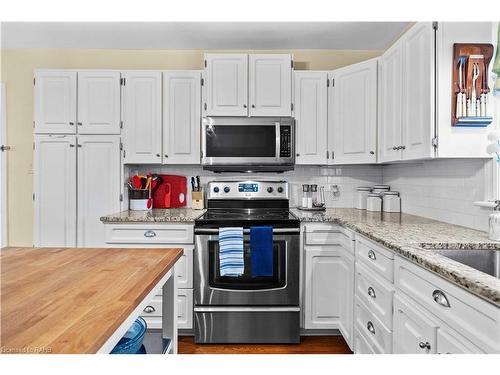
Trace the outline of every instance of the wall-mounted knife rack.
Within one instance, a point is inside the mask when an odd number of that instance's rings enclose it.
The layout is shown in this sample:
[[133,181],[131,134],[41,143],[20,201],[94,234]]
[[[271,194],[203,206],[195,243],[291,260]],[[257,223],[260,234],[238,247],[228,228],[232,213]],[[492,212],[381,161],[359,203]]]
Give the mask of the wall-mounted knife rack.
[[493,44],[468,44],[454,43],[453,59],[452,100],[452,126],[461,127],[487,127],[494,119],[488,115],[489,110],[488,105],[488,95],[490,91],[488,85],[488,69],[493,53]]

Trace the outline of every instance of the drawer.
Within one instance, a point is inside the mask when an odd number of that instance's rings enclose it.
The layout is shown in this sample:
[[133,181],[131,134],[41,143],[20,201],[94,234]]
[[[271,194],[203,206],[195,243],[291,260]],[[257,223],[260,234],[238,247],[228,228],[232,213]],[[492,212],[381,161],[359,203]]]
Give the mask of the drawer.
[[370,270],[377,272],[382,276],[391,282],[393,282],[394,272],[394,255],[391,251],[384,249],[365,239],[357,235],[356,246],[356,259],[361,261],[368,266]]
[[192,329],[193,325],[193,289],[178,289],[178,307],[177,311],[178,319],[177,321],[179,329]]
[[192,225],[164,224],[156,224],[146,225],[142,223],[140,224],[105,224],[106,243],[135,244],[194,244],[194,229]]
[[370,344],[366,338],[362,335],[358,329],[354,329],[354,354],[379,354]]
[[349,250],[354,254],[354,248],[353,233],[337,226],[331,225],[317,225],[306,225],[304,232],[304,243],[307,245],[340,245]]
[[361,299],[372,313],[375,314],[386,327],[391,330],[393,321],[393,303],[394,287],[382,278],[377,276],[372,272],[363,264],[359,262],[356,262],[355,281],[355,295]]
[[459,329],[464,336],[479,347],[489,352],[500,353],[500,308],[481,299],[461,288],[426,270],[398,256],[395,260],[395,286],[427,310],[451,327]]
[[374,314],[372,314],[359,298],[355,298],[355,326],[365,337],[377,353],[388,354],[392,352],[392,331],[388,330]]
[[155,296],[147,305],[143,310],[141,313],[141,316],[146,317],[161,317],[162,315],[162,297],[158,296]]

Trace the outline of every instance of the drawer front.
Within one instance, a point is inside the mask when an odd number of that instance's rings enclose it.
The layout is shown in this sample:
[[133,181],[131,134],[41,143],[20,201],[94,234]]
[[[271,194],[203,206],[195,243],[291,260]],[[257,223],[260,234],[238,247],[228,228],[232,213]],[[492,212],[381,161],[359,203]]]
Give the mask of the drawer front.
[[367,339],[363,336],[357,328],[354,331],[354,354],[379,354],[370,344]]
[[304,233],[304,243],[307,245],[340,245],[354,254],[354,244],[353,237],[352,233],[348,232],[342,228],[334,226],[326,225],[306,225]]
[[177,309],[178,320],[177,321],[179,329],[192,329],[193,325],[193,289],[178,289],[178,311]]
[[161,317],[162,315],[162,297],[158,296],[155,296],[147,305],[143,310],[141,313],[142,318],[143,317]]
[[184,252],[182,257],[178,261],[175,267],[175,271],[177,278],[177,287],[180,289],[186,289],[193,288],[193,255],[194,251],[193,247],[184,247]]
[[466,337],[475,344],[489,352],[500,353],[500,308],[489,303],[456,286],[436,275],[400,257],[396,257],[395,266],[396,271],[395,278],[395,286],[451,327],[460,331]]
[[384,249],[381,249],[369,242],[358,238],[356,242],[356,259],[361,261],[369,267],[369,269],[375,271],[389,281],[393,283],[394,271],[394,262],[392,258],[387,256],[392,253]]
[[390,330],[392,329],[393,317],[393,303],[394,287],[382,278],[375,276],[373,272],[370,272],[368,268],[358,261],[356,264],[355,283],[355,295],[361,299],[367,306],[371,312],[375,314],[386,327]]
[[388,354],[392,352],[392,331],[388,330],[375,315],[370,312],[367,307],[363,304],[359,298],[355,298],[355,326],[368,340],[372,345],[376,351],[384,354]]
[[162,224],[146,225],[142,224],[105,224],[106,240],[107,243],[149,244],[192,244],[194,240],[194,229],[192,225]]

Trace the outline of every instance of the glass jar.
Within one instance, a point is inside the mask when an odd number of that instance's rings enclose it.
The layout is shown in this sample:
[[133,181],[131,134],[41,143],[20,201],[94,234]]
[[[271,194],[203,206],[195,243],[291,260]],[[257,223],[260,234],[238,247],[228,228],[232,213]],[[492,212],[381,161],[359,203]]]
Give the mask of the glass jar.
[[356,190],[355,208],[360,209],[366,210],[367,206],[367,198],[369,193],[371,193],[371,187],[357,187]]
[[400,213],[401,211],[401,199],[398,191],[387,191],[383,193],[382,194],[382,203],[383,211],[389,213]]
[[[308,200],[310,189],[310,185],[306,184],[303,184],[302,186],[303,190],[302,199],[302,206],[303,208],[307,208],[308,206]],[[312,199],[311,202],[312,203]],[[312,206],[312,204],[310,205]]]

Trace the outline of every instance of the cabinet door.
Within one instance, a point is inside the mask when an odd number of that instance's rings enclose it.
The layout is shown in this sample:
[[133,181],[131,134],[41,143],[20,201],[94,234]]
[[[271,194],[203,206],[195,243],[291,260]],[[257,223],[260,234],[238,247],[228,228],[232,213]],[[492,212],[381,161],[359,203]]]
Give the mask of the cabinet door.
[[434,132],[434,34],[432,24],[428,22],[422,22],[415,25],[404,35],[401,41],[403,45],[403,112],[402,131],[403,159],[407,160],[432,157],[434,153],[432,145],[432,140]]
[[437,354],[463,354],[480,353],[484,354],[485,352],[482,351],[463,337],[449,329],[442,326],[438,328],[437,335]]
[[377,58],[336,70],[331,73],[331,79],[332,85],[329,98],[329,134],[331,141],[330,146],[332,153],[332,163],[339,164],[376,163],[377,111]]
[[120,109],[120,73],[111,71],[107,72],[99,71],[86,71],[78,73],[78,134],[120,134],[120,122],[121,118]]
[[251,54],[249,57],[249,88],[250,96],[249,100],[250,108],[250,116],[291,116],[292,58],[290,54]]
[[76,137],[68,135],[35,135],[34,164],[34,245],[41,247],[76,247],[76,196],[77,192],[76,183],[77,174],[76,163]]
[[120,211],[120,194],[121,190],[120,165],[120,137],[116,135],[87,135],[78,137],[78,233],[78,247],[105,247],[105,227],[99,218],[107,214]]
[[397,354],[431,354],[436,353],[436,338],[437,324],[412,303],[396,295],[394,298],[394,313],[393,336],[393,352]]
[[294,98],[296,129],[296,164],[317,164],[315,165],[327,164],[327,72],[302,71],[294,71]]
[[339,302],[340,312],[339,329],[341,332],[344,339],[352,350],[353,348],[353,325],[354,303],[354,258],[347,253],[347,250],[343,249],[342,248],[339,266],[339,287],[341,290]]
[[163,150],[164,156],[163,160],[164,164],[200,164],[200,141],[201,117],[200,113],[201,105],[201,74],[197,71],[170,71],[163,73],[163,88],[164,92],[163,113]]
[[379,64],[379,86],[378,117],[378,158],[379,162],[387,162],[401,160],[402,154],[401,148],[402,144],[402,107],[403,103],[402,96],[403,89],[402,80],[402,58],[403,56],[402,45],[399,40],[388,50],[381,56]]
[[305,307],[304,326],[307,329],[335,329],[339,328],[339,321],[341,313],[340,301],[343,292],[341,286],[342,268],[339,248],[334,246],[314,246],[305,248],[305,279],[304,302]]
[[206,80],[206,96],[204,106],[206,106],[206,116],[248,116],[248,54],[205,54]]
[[161,72],[147,71],[133,71],[122,74],[125,80],[123,96],[124,134],[124,159],[125,163],[161,163],[162,143],[162,125],[161,121],[162,115],[161,87],[162,83],[161,79],[162,75]]
[[76,81],[77,74],[73,71],[48,71],[46,72],[36,72],[34,84],[34,111],[35,133],[41,133],[72,134],[76,133],[76,90],[77,86]]

